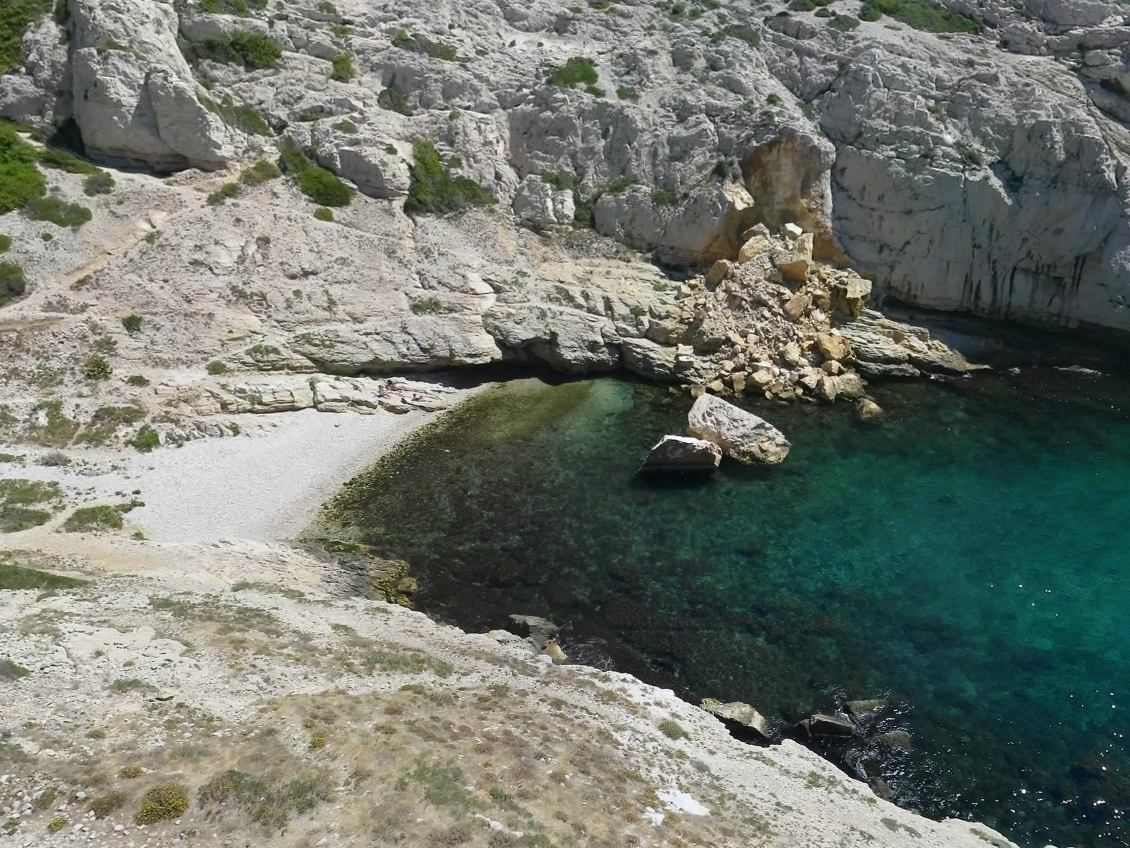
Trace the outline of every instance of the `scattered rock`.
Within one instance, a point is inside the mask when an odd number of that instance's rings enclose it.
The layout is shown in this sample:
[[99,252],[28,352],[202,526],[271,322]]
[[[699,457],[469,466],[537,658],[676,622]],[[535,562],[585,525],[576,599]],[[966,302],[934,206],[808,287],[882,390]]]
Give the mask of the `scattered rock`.
[[741,462],[775,464],[785,460],[791,446],[783,434],[769,423],[757,416],[713,395],[705,394],[696,400],[688,415],[688,429],[691,434],[719,445],[726,454]]
[[711,267],[705,277],[705,283],[712,286],[716,285],[726,279],[729,275],[731,271],[732,265],[731,261],[726,259],[718,259]]
[[912,749],[912,739],[909,733],[903,730],[894,730],[880,734],[874,738],[878,741],[890,746],[907,750]]
[[851,355],[851,348],[847,340],[841,335],[829,332],[817,334],[816,343],[819,351],[827,360],[845,360]]
[[775,267],[780,270],[786,281],[796,284],[804,283],[809,266],[812,261],[813,237],[812,233],[806,233],[795,240],[792,244],[790,249],[779,252],[773,256],[773,260]]
[[713,442],[698,438],[674,435],[666,435],[652,448],[644,462],[639,468],[638,473],[646,473],[680,471],[711,471],[719,466],[723,450]]
[[796,293],[785,304],[783,308],[787,316],[795,322],[799,321],[805,314],[811,305],[811,299],[809,295],[801,293]]
[[756,736],[763,739],[769,739],[772,735],[768,720],[751,706],[742,702],[733,702],[723,703],[716,699],[708,698],[701,701],[701,708],[717,717],[730,727],[746,731],[753,731]]

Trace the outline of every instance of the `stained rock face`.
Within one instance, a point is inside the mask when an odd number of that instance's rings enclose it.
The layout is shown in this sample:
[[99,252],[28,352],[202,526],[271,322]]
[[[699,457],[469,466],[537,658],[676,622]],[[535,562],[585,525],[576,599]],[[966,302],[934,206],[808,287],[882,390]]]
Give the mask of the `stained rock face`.
[[643,474],[674,471],[689,471],[693,472],[712,471],[719,466],[722,455],[722,448],[713,442],[698,438],[674,435],[666,435],[651,450],[638,472]]
[[787,457],[791,445],[781,432],[761,418],[713,395],[704,394],[696,400],[688,416],[688,431],[694,436],[714,442],[730,457],[749,464],[778,464]]

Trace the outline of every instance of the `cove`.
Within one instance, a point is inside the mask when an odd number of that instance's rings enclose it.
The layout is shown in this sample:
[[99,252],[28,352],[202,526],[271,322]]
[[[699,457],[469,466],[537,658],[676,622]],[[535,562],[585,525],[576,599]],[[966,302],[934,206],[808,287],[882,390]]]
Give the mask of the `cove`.
[[541,614],[565,626],[561,645],[575,660],[618,668],[692,699],[744,700],[784,724],[848,699],[889,697],[898,708],[888,725],[910,731],[914,748],[844,765],[885,782],[899,803],[931,816],[979,819],[1026,845],[1129,845],[1130,766],[1125,739],[1130,722],[1130,385],[1119,379],[1043,367],[953,380],[872,386],[872,394],[891,415],[879,428],[858,424],[846,406],[751,405],[788,435],[794,447],[783,465],[762,470],[727,462],[711,480],[658,483],[638,479],[634,472],[652,444],[665,433],[683,433],[690,400],[663,388],[614,378],[551,385],[532,378],[490,388],[410,440],[348,485],[327,510],[329,518],[382,552],[405,558],[420,581],[416,607],[467,629],[499,628],[510,613]]

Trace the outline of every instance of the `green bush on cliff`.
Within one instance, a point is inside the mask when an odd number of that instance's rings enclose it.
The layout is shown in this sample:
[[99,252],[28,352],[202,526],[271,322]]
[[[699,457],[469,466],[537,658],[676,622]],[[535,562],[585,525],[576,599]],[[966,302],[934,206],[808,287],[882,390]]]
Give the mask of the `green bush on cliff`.
[[332,57],[332,62],[331,79],[335,81],[346,82],[352,79],[355,73],[354,65],[350,54],[346,52],[341,52]]
[[26,279],[22,267],[16,263],[8,262],[0,262],[0,306],[11,300],[24,294],[26,287]]
[[245,68],[253,70],[275,67],[282,54],[281,48],[265,35],[238,29],[229,39],[220,38],[208,39],[194,48],[194,57],[232,64],[242,64]]
[[965,15],[922,0],[866,0],[860,11],[860,19],[867,21],[874,21],[884,14],[917,30],[935,33],[953,32],[980,33],[981,27],[975,20]]
[[329,171],[314,164],[291,138],[284,141],[281,157],[281,161],[287,173],[294,178],[301,191],[321,207],[340,207],[349,205],[353,196],[353,189]]
[[50,0],[5,0],[0,5],[0,75],[19,69],[25,61],[22,39],[27,27],[51,9]]
[[411,166],[411,185],[405,207],[405,212],[418,214],[458,212],[472,207],[492,206],[496,201],[494,194],[469,177],[452,177],[432,141],[418,137],[413,144],[414,160]]
[[550,81],[553,85],[564,88],[573,88],[579,85],[594,86],[598,80],[597,72],[593,63],[590,59],[583,57],[571,57],[563,66],[552,69],[550,76]]

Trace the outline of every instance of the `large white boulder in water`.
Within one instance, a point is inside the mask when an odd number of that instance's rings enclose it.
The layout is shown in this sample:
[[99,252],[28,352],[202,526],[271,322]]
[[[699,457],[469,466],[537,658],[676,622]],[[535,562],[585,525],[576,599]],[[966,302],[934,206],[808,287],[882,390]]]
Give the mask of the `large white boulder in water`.
[[692,437],[673,435],[665,435],[651,450],[648,456],[639,469],[639,473],[675,471],[712,471],[719,466],[722,454],[721,446],[711,441]]
[[777,464],[785,459],[791,446],[783,434],[765,420],[714,395],[704,394],[696,400],[688,415],[688,430],[692,435],[716,443],[729,456],[745,463]]

